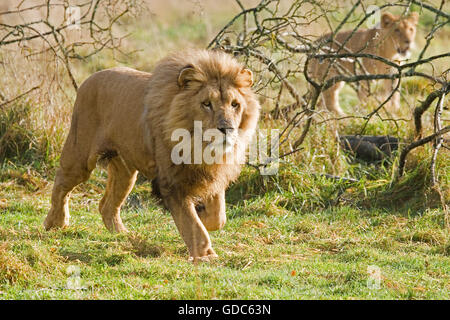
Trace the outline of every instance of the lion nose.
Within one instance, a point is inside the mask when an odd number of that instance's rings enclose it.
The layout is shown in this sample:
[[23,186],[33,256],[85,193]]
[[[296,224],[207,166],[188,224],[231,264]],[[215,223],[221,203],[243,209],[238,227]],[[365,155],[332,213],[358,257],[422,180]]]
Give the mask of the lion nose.
[[229,133],[234,129],[232,125],[228,120],[222,119],[218,122],[218,127],[216,128],[224,134]]
[[233,131],[233,128],[231,127],[218,127],[218,130],[221,131],[224,135]]

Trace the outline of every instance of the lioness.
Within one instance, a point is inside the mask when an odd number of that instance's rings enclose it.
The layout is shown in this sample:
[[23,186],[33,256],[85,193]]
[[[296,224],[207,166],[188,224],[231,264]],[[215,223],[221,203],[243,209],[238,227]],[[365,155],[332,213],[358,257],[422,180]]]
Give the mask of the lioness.
[[[376,28],[365,30],[357,30],[352,36],[352,31],[346,31],[335,34],[333,44],[326,44],[323,50],[328,53],[331,47],[332,52],[345,53],[366,53],[376,55],[391,60],[402,60],[410,57],[410,50],[413,46],[416,33],[416,26],[418,22],[418,14],[414,12],[405,17],[399,16],[395,16],[388,12],[381,15],[380,28]],[[338,59],[333,66],[329,69],[329,59],[324,60],[312,59],[308,72],[311,77],[316,81],[322,81],[333,77],[339,74],[352,75],[356,73],[381,74],[388,74],[393,71],[390,66],[378,60],[367,58],[362,58],[361,61],[362,66],[361,71],[357,71],[357,66],[348,59]],[[343,88],[344,82],[338,82],[330,88],[322,93],[322,100],[327,109],[339,116],[345,115],[339,104],[339,91]],[[398,81],[387,80],[383,80],[383,95],[386,99],[396,86]],[[363,86],[358,93],[361,102],[367,96],[368,90],[368,84],[364,81],[359,83]],[[391,105],[394,110],[399,109],[400,98],[398,90],[394,94],[391,100]],[[319,41],[323,41],[329,39],[331,35],[329,34],[322,37]],[[345,45],[341,50],[337,51],[340,47],[345,41]]]
[[[113,232],[127,231],[120,218],[120,208],[135,183],[138,170],[149,179],[156,179],[160,194],[189,250],[192,259],[207,259],[215,256],[207,230],[216,230],[222,228],[226,222],[225,207],[225,190],[230,182],[238,177],[245,154],[245,148],[254,132],[258,121],[260,106],[251,88],[253,80],[251,71],[245,68],[232,57],[222,52],[201,50],[189,50],[163,59],[151,74],[127,68],[116,68],[97,72],[86,80],[79,88],[74,108],[70,130],[61,155],[52,194],[52,205],[44,223],[45,228],[63,227],[69,224],[68,200],[70,191],[77,185],[87,180],[99,160],[107,160],[108,177],[105,195],[100,201],[99,210],[106,227]],[[233,154],[231,162],[204,164],[174,164],[170,154],[178,141],[172,141],[172,134],[176,128],[194,132],[194,121],[201,121],[203,128],[215,130],[223,136],[222,144],[227,145],[226,153],[222,155]]]

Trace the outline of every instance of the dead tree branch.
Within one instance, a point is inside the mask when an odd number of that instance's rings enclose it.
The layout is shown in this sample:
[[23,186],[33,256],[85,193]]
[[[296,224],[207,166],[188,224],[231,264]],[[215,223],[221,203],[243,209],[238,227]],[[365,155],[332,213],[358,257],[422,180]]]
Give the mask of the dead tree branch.
[[72,64],[76,60],[85,60],[106,49],[113,51],[121,52],[121,43],[125,36],[113,32],[113,27],[118,24],[119,20],[126,15],[137,15],[143,8],[143,4],[140,0],[130,1],[122,0],[112,1],[88,0],[82,1],[70,0],[42,0],[40,4],[26,7],[30,3],[22,0],[16,4],[10,4],[8,9],[0,13],[0,49],[6,51],[18,51],[26,47],[27,58],[33,57],[35,60],[44,55],[48,59],[47,53],[51,53],[54,59],[61,61],[73,87],[76,91],[78,87]]

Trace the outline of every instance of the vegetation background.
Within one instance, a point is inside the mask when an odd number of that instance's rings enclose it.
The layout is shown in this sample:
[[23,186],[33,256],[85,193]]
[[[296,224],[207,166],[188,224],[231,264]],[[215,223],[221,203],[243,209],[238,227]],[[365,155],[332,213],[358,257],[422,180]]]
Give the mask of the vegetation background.
[[[71,196],[71,226],[63,230],[45,232],[41,224],[49,209],[52,184],[59,157],[70,123],[72,108],[76,93],[61,61],[46,53],[35,57],[27,46],[7,46],[0,49],[0,299],[351,299],[450,299],[450,239],[449,235],[450,161],[448,148],[443,148],[437,157],[438,187],[431,187],[429,173],[431,145],[415,149],[408,157],[405,175],[397,181],[395,175],[398,160],[396,156],[384,166],[355,161],[339,147],[335,134],[356,134],[365,123],[360,119],[351,119],[345,122],[317,122],[304,142],[302,150],[284,158],[276,176],[261,176],[256,168],[246,166],[239,180],[227,191],[227,224],[224,229],[211,234],[213,245],[220,258],[210,263],[194,265],[187,261],[188,253],[170,216],[150,194],[151,185],[141,176],[121,213],[130,234],[110,234],[103,225],[97,208],[106,183],[106,171],[99,167],[88,182],[76,188]],[[72,64],[73,78],[79,84],[96,70],[122,65],[150,72],[157,61],[168,54],[189,47],[205,48],[214,37],[241,9],[236,1],[190,0],[146,0],[147,8],[138,15],[122,17],[114,31],[130,35],[119,44],[122,52],[106,50]],[[431,90],[428,81],[410,77],[403,82],[402,96],[399,127],[375,117],[367,125],[365,134],[392,135],[410,141],[413,136],[412,110]],[[436,34],[427,56],[448,52],[450,29],[448,25]],[[262,90],[261,99],[264,110],[260,127],[283,128],[286,123],[269,117],[273,104]],[[420,17],[416,41],[418,48],[422,48],[434,16],[424,10]],[[363,110],[352,88],[346,87],[341,95],[341,104],[347,112]],[[448,69],[450,62],[448,56],[431,66],[442,71]],[[432,117],[430,112],[424,115],[425,130],[432,131]],[[300,77],[294,81],[302,94],[306,91],[306,81]],[[324,174],[355,178],[356,182],[340,179],[328,179]],[[0,12],[7,9],[14,1],[0,0]],[[343,13],[352,6],[351,0],[340,3]],[[321,26],[310,27],[309,32],[318,35],[322,32]],[[20,19],[29,19],[42,13],[32,11]],[[246,7],[252,7],[260,1],[240,1]],[[448,110],[441,116],[447,125],[449,120]],[[448,13],[450,9],[447,2],[442,10]],[[20,96],[12,102],[4,105],[8,99]]]

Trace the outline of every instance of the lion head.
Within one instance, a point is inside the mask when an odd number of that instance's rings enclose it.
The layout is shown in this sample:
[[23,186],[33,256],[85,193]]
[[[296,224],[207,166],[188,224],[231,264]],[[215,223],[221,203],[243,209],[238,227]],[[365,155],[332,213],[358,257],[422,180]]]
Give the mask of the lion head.
[[416,34],[416,28],[418,21],[419,16],[416,12],[412,12],[409,16],[404,17],[400,16],[396,16],[388,12],[384,12],[381,18],[381,28],[388,31],[389,39],[393,45],[392,47],[393,53],[397,55],[402,58],[409,58],[410,54],[410,50],[414,47],[414,42]]
[[[189,135],[188,148],[190,149],[178,171],[174,166],[174,158],[166,159],[172,166],[169,174],[176,180],[184,179],[186,181],[209,180],[208,185],[212,181],[223,186],[237,177],[240,170],[240,165],[244,163],[245,149],[255,131],[259,115],[260,106],[251,88],[253,83],[251,71],[246,68],[233,57],[221,51],[193,50],[171,56],[163,60],[155,69],[154,73],[165,77],[156,77],[151,81],[149,94],[146,98],[153,111],[149,113],[153,131],[159,132],[167,147],[174,151],[176,147],[180,143],[178,139],[174,139],[174,134],[180,130]],[[208,154],[212,155],[214,159],[210,163],[204,158]],[[155,111],[160,114],[156,118]],[[200,137],[201,141],[194,141]]]
[[166,83],[166,91],[170,86],[175,93],[169,104],[163,127],[165,139],[170,139],[167,143],[173,146],[175,142],[171,138],[174,130],[183,129],[189,131],[193,140],[195,131],[201,126],[202,134],[209,132],[209,136],[202,140],[202,150],[209,146],[218,152],[222,149],[226,153],[236,152],[240,145],[247,144],[256,127],[260,107],[251,89],[253,83],[251,71],[243,66],[231,56],[219,51],[196,50],[180,55],[172,56],[161,63],[154,71],[158,73],[161,68],[171,73],[171,83]]

